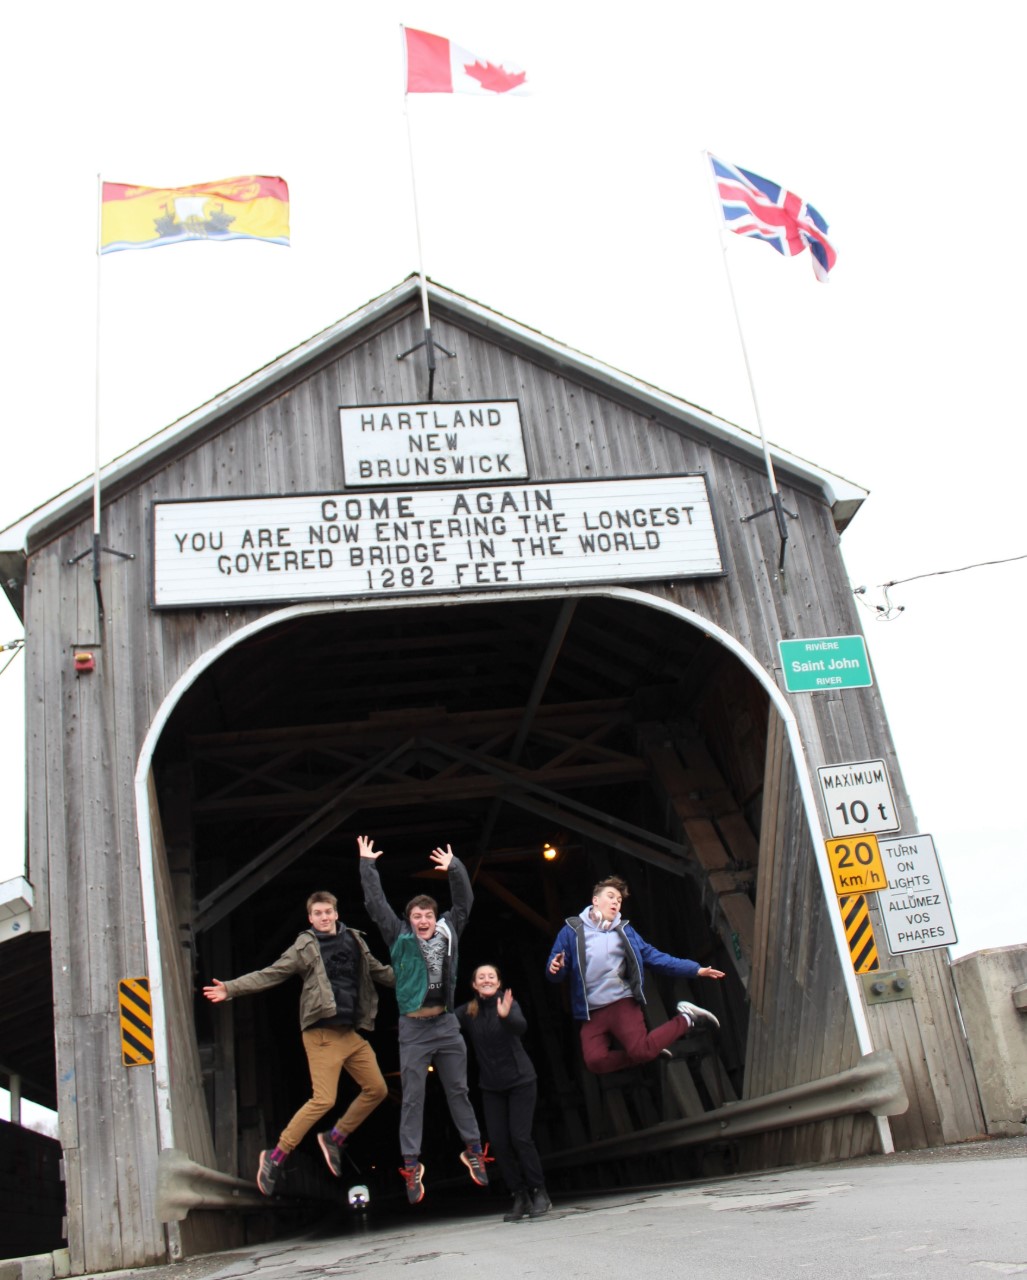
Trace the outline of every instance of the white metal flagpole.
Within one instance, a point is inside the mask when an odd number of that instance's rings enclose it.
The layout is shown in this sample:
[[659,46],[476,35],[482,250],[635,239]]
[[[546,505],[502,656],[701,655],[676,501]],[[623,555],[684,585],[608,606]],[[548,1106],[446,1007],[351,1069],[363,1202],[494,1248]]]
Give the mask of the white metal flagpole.
[[[435,368],[435,345],[432,335],[426,277],[424,269],[415,166],[414,151],[406,88],[406,79],[404,79],[404,114],[406,125],[417,251],[418,269],[424,328],[424,337],[423,342],[426,352],[428,375],[428,401],[433,399]],[[404,32],[404,68],[406,64],[406,53],[405,30],[401,27]],[[401,354],[400,358],[416,350],[416,346]]]
[[[104,550],[125,559],[135,559],[134,554],[101,547],[101,479],[100,456],[101,428],[101,373],[102,343],[101,324],[102,318],[101,281],[103,193],[102,174],[97,174],[96,301],[95,365],[94,384],[94,461],[92,559],[94,589],[97,603],[98,632],[95,644],[103,644],[104,607],[101,586],[101,555]],[[69,560],[69,565],[77,564],[90,553],[86,550]]]
[[[762,450],[771,493],[772,510],[776,517],[781,541],[779,568],[783,570],[788,534],[785,516],[792,514],[785,511],[781,499],[763,422],[747,347],[728,260],[722,205],[714,184],[711,152],[707,149],[702,152],[717,222],[722,258],[730,297],[760,436]],[[762,511],[742,519],[748,521],[767,512]]]
[[93,498],[93,560],[94,582],[99,583],[100,542],[101,536],[100,443],[101,403],[100,399],[101,375],[101,303],[102,221],[103,190],[102,175],[98,173],[97,177],[96,300],[95,365],[94,400],[94,475]]

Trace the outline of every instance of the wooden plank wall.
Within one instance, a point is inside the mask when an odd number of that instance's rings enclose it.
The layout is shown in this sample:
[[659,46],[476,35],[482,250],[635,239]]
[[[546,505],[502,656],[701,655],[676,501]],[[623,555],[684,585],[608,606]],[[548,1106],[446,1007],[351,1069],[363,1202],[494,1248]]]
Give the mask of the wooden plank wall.
[[[30,838],[38,923],[52,928],[61,1130],[68,1178],[71,1259],[74,1270],[98,1272],[162,1259],[164,1234],[139,1189],[150,1185],[157,1140],[151,1073],[120,1066],[115,998],[117,978],[146,973],[132,781],[143,738],[174,682],[211,647],[269,609],[208,609],[157,614],[149,609],[149,519],[153,499],[229,497],[341,488],[343,472],[337,405],[413,401],[425,398],[426,376],[420,357],[395,358],[423,337],[416,300],[336,352],[195,437],[123,488],[106,492],[104,541],[137,559],[103,558],[103,588],[109,618],[98,636],[89,559],[71,568],[67,561],[91,543],[90,513],[31,549],[26,597]],[[781,485],[786,506],[794,511],[785,580],[777,577],[778,538],[772,518],[740,521],[767,504],[766,482],[759,464],[657,420],[652,412],[541,364],[537,357],[440,308],[434,318],[436,338],[457,355],[439,360],[436,400],[516,398],[521,402],[531,476],[556,479],[706,471],[720,525],[726,574],[722,579],[649,585],[652,594],[673,600],[732,633],[769,671],[776,671],[778,638],[853,632],[859,626],[829,512],[820,497]],[[792,990],[794,1024],[804,1038],[793,1046],[760,1025],[755,1028],[748,1092],[771,1080],[790,1082],[852,1058],[838,1009],[824,911],[809,874],[810,850],[786,770],[779,786],[774,849],[763,840],[760,886],[767,942],[780,982]],[[930,955],[913,962],[918,999],[873,1010],[874,1034],[898,1053],[915,1101],[901,1139],[913,1146],[936,1137],[967,1137],[983,1128],[973,1104],[972,1074],[959,1038],[945,959]],[[901,791],[901,779],[877,690],[794,698],[811,764],[874,757],[886,758]],[[70,663],[74,646],[100,642],[96,675],[75,677]],[[176,1035],[192,1036],[184,989],[177,992]],[[175,1106],[204,1115],[193,1081],[194,1102]],[[862,1149],[866,1137],[853,1132],[847,1148]],[[903,796],[905,830],[913,817]]]

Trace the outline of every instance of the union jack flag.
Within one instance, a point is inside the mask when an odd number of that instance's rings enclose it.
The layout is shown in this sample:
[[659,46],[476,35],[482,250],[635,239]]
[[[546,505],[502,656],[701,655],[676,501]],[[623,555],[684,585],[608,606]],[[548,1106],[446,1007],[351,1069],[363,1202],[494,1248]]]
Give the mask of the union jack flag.
[[825,283],[837,257],[836,251],[827,237],[828,224],[815,208],[794,194],[750,171],[729,164],[709,155],[726,226],[736,234],[761,239],[785,256],[796,256],[809,247],[816,278]]

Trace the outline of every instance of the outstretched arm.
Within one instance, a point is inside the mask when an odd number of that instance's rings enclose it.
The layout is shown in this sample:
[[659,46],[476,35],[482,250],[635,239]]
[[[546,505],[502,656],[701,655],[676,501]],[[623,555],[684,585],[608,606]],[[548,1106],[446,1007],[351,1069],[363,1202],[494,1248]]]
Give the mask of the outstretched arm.
[[373,838],[361,835],[358,840],[360,876],[365,906],[372,919],[379,929],[387,946],[391,946],[403,928],[403,922],[390,907],[383,891],[376,863],[382,851],[375,851]]
[[241,996],[250,995],[282,983],[295,974],[301,972],[302,963],[294,945],[288,949],[271,965],[263,969],[243,975],[238,978],[223,982],[215,978],[211,980],[211,985],[203,988],[203,995],[213,1003],[220,1003]]
[[447,871],[451,896],[451,907],[448,914],[453,927],[458,937],[465,926],[473,904],[473,891],[468,873],[462,862],[453,853],[449,844],[444,848],[438,847],[431,853],[431,860],[439,870]]

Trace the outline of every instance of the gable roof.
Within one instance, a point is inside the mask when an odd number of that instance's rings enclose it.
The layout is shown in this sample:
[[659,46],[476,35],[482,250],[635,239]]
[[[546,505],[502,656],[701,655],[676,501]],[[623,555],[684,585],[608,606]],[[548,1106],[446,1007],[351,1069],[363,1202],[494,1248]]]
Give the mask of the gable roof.
[[[763,447],[758,436],[684,400],[584,354],[441,285],[427,281],[429,303],[435,315],[447,315],[525,350],[543,363],[621,395],[712,440],[754,458],[763,466]],[[220,418],[323,356],[326,352],[385,319],[394,310],[420,305],[419,277],[412,276],[258,370],[187,415],[159,431],[101,468],[101,490],[124,486],[134,473],[149,471],[163,454],[181,448]],[[54,531],[82,519],[92,503],[93,477],[88,476],[0,531],[0,583],[18,614],[22,616],[26,558],[30,547]],[[865,489],[776,446],[768,446],[776,468],[824,494],[839,532],[847,525],[869,493]]]

